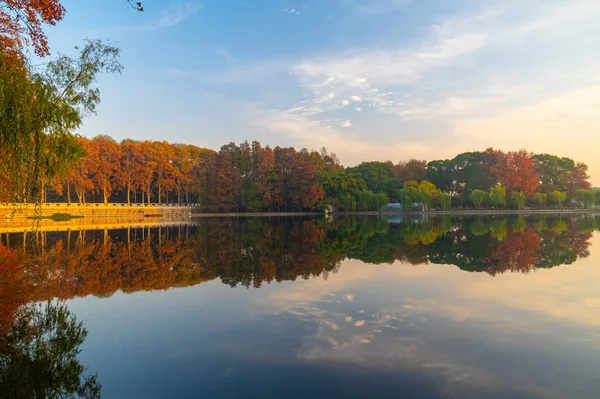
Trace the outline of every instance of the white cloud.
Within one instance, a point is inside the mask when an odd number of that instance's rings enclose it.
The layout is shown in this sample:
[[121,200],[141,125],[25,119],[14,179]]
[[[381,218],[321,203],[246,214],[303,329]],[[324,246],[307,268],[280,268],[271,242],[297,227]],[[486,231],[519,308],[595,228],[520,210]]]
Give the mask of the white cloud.
[[394,160],[405,159],[407,154],[411,154],[410,156],[424,159],[432,157],[446,157],[458,150],[451,142],[440,146],[438,141],[429,145],[413,139],[407,134],[405,139],[400,135],[382,142],[375,142],[369,139],[368,135],[358,133],[353,135],[349,130],[336,128],[330,124],[323,125],[318,121],[292,113],[267,112],[267,114],[257,115],[248,115],[249,119],[258,127],[271,133],[287,137],[296,148],[320,148],[325,147],[336,153],[344,165],[355,165],[366,160]]
[[351,98],[353,102],[354,101],[357,102],[362,101],[362,98],[358,96],[353,95]]
[[351,127],[353,126],[350,120],[346,120],[343,124],[343,127]]

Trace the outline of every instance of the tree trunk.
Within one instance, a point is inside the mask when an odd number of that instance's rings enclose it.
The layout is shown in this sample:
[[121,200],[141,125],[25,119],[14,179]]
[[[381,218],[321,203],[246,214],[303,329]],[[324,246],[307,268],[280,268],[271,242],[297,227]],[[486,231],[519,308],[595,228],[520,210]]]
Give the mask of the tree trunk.
[[158,203],[160,206],[161,202],[161,186],[159,183],[158,188]]
[[71,185],[67,183],[67,198],[68,204],[71,204],[70,186]]
[[131,205],[130,196],[130,191],[131,193],[130,187],[131,189],[131,185],[128,181],[127,188],[127,201],[128,205]]

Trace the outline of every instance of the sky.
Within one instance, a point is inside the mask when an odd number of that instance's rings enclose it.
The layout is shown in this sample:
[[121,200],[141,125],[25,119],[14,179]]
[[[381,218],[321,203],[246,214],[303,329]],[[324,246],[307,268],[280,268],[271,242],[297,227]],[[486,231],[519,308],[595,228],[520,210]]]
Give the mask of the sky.
[[118,140],[126,138],[181,142],[216,149],[225,143],[258,140],[264,145],[317,149],[324,146],[348,167],[369,160],[446,159],[462,152],[493,148],[555,154],[588,163],[595,187],[600,184],[600,3],[596,0],[496,0],[241,0],[143,1],[145,12],[134,12],[124,0],[97,1],[63,0],[68,13],[63,21],[47,30],[54,53],[67,53],[86,37],[108,40],[121,48],[122,76],[103,76],[98,80],[102,101],[95,116],[87,117],[79,133],[89,137],[104,133]]

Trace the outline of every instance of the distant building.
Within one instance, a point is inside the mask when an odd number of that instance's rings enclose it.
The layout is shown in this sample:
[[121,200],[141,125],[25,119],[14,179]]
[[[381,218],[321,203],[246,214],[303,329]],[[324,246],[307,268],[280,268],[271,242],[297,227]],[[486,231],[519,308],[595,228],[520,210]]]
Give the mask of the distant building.
[[411,208],[405,210],[403,205],[399,203],[388,203],[388,204],[382,207],[382,211],[385,212],[403,212],[407,211],[410,212],[423,212],[427,210],[428,208],[427,204],[421,203],[416,203],[412,204]]

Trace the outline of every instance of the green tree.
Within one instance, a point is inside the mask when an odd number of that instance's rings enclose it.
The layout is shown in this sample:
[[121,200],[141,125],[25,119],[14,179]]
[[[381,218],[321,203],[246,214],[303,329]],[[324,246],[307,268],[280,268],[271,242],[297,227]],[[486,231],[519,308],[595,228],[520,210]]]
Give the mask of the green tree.
[[507,203],[506,194],[506,188],[500,185],[498,185],[490,189],[489,200],[491,205],[496,208],[505,208]]
[[473,204],[476,208],[481,209],[483,204],[484,204],[489,194],[485,191],[476,189],[471,192],[469,196],[469,199]]
[[561,208],[563,203],[567,200],[567,194],[568,193],[557,190],[555,190],[548,194],[548,199],[551,204],[555,205],[559,208]]
[[377,211],[381,211],[382,207],[388,203],[389,202],[389,198],[386,194],[382,193],[380,193],[375,195],[375,203],[376,209]]
[[392,162],[382,162],[374,161],[372,162],[364,162],[354,167],[345,169],[348,174],[357,174],[361,175],[365,182],[368,189],[376,193],[383,192],[389,195],[393,194],[400,186],[400,180],[394,176],[394,171]]
[[356,211],[358,203],[355,197],[351,195],[346,195],[342,200],[342,207],[343,205],[345,211],[352,212]]
[[323,190],[324,196],[320,203],[323,205],[331,204],[336,205],[341,205],[344,198],[349,195],[354,196],[360,195],[359,193],[367,191],[367,186],[361,174],[352,173],[348,173],[342,170],[331,170],[333,171],[319,170],[316,175],[316,184],[319,189]]
[[0,52],[0,200],[15,201],[40,200],[43,182],[52,180],[69,169],[64,166],[76,158],[79,150],[75,136],[71,133],[81,125],[82,117],[95,111],[100,99],[99,90],[93,86],[98,75],[103,72],[121,73],[122,67],[118,60],[119,50],[100,41],[87,41],[79,56],[75,58],[63,55],[51,62],[40,72],[28,69],[24,67],[11,65],[6,53]]
[[546,204],[548,196],[547,194],[539,192],[537,192],[533,195],[533,199],[540,207],[544,207]]
[[438,196],[440,204],[442,210],[450,210],[452,207],[452,196],[449,194],[445,192],[441,191],[439,191]]
[[409,211],[413,209],[416,204],[422,202],[422,196],[420,191],[416,187],[409,186],[398,191],[398,199],[404,210]]
[[565,191],[568,174],[575,166],[575,161],[568,158],[561,158],[557,156],[549,154],[536,154],[532,156],[535,169],[539,176],[541,184],[540,190],[545,193],[548,193],[557,189]]
[[576,200],[583,205],[586,209],[588,208],[595,203],[596,199],[596,195],[594,191],[590,189],[578,189],[575,196]]
[[519,191],[516,191],[511,194],[510,199],[510,205],[515,209],[519,210],[524,208],[526,203],[527,203],[527,197],[524,193]]

